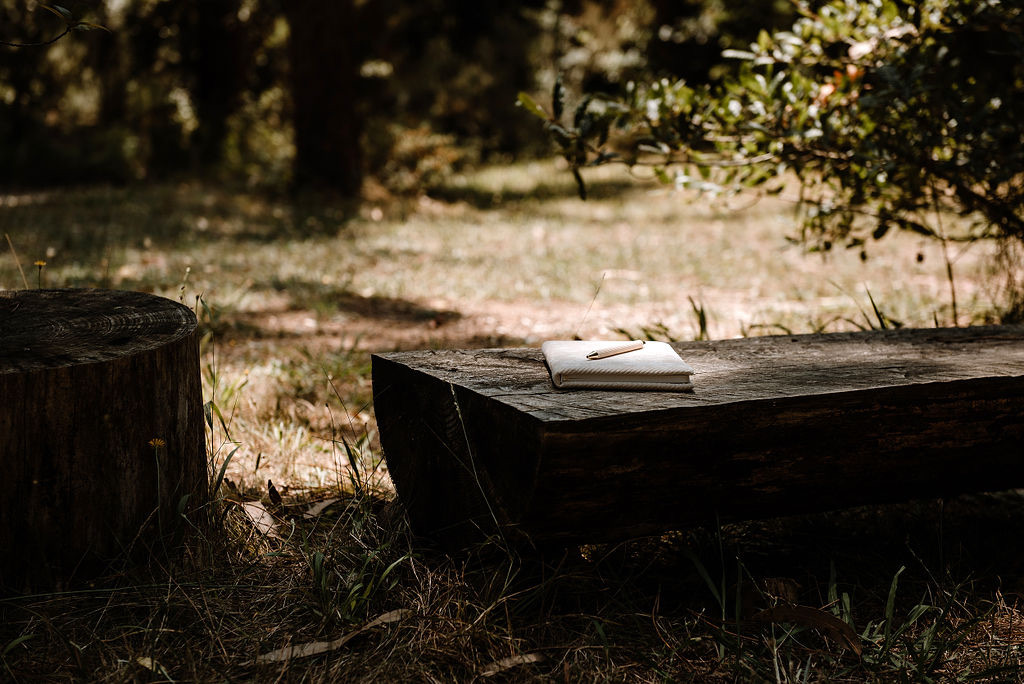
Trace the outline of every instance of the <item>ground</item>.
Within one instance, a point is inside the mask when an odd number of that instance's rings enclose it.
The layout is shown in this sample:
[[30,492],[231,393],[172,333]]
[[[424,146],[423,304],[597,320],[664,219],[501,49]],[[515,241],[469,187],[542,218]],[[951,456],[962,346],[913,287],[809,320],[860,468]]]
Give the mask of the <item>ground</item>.
[[[90,681],[449,681],[538,679],[552,681],[950,681],[984,672],[983,681],[1013,681],[1021,671],[1023,563],[1013,543],[1024,502],[1020,495],[975,496],[739,525],[708,526],[625,544],[568,549],[563,555],[540,556],[487,546],[454,558],[414,543],[392,498],[376,438],[369,370],[371,353],[398,349],[531,345],[564,337],[683,339],[858,329],[896,322],[919,327],[987,322],[997,317],[1006,275],[994,269],[990,245],[959,248],[900,234],[860,249],[814,254],[786,239],[798,231],[786,197],[738,208],[705,197],[687,198],[606,167],[589,175],[591,200],[579,201],[571,176],[552,162],[531,162],[471,172],[413,201],[371,200],[357,208],[192,183],[14,193],[0,196],[0,231],[7,236],[0,262],[0,287],[111,287],[156,292],[195,308],[201,325],[205,399],[224,417],[208,430],[212,474],[226,473],[217,510],[223,525],[180,566],[153,568],[154,578],[128,574],[80,591],[0,600],[0,678],[29,681],[77,678]],[[236,502],[244,499],[273,509],[280,538],[262,534]],[[330,643],[325,655],[256,662],[279,648]],[[786,619],[756,618],[758,608],[802,605]],[[266,482],[273,479],[286,500],[275,509]],[[957,308],[954,316],[946,258],[954,265]],[[854,641],[834,621],[855,626]]]

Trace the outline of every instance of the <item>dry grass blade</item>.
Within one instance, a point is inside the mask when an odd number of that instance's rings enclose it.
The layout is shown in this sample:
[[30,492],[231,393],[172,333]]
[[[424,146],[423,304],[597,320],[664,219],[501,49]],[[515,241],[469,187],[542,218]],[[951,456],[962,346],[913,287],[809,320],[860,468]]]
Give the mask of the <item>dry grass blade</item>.
[[369,630],[379,626],[396,622],[412,614],[410,609],[397,609],[383,614],[365,624],[357,629],[331,641],[308,642],[303,644],[281,648],[258,656],[255,661],[256,664],[279,662],[312,656],[336,650],[355,637]]
[[284,538],[279,531],[275,520],[271,513],[258,501],[247,501],[240,504],[243,510],[261,534],[271,538],[283,540]]
[[754,615],[752,619],[757,622],[791,623],[810,627],[821,631],[837,643],[850,649],[859,656],[863,653],[859,635],[855,631],[849,624],[837,617],[823,610],[807,606],[777,606],[761,611]]
[[522,665],[542,662],[547,659],[543,654],[537,653],[529,653],[498,660],[483,667],[478,674],[482,677],[490,677]]
[[341,497],[332,497],[312,504],[303,514],[303,519],[312,519],[318,517],[325,510],[333,504],[341,500]]
[[29,285],[14,246],[9,234],[5,233],[5,237],[21,277],[25,289],[29,289]]
[[141,656],[136,659],[136,663],[141,667],[151,672],[163,675],[164,679],[171,680],[170,676],[161,664],[150,657]]

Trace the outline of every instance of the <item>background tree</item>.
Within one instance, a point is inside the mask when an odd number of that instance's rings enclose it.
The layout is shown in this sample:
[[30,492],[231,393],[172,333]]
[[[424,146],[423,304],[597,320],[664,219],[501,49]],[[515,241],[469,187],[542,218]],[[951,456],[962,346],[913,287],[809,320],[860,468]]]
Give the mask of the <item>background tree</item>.
[[196,104],[197,126],[193,136],[199,164],[205,167],[218,164],[222,160],[228,131],[229,120],[242,103],[242,94],[249,80],[248,67],[254,56],[262,32],[251,31],[246,21],[257,21],[250,13],[242,13],[240,0],[200,0],[190,4],[189,22],[196,30],[188,32],[189,43],[184,47],[194,78],[192,94]]
[[[546,153],[542,132],[510,104],[518,91],[552,83],[556,72],[565,72],[569,85],[579,82],[623,94],[626,82],[646,80],[645,73],[682,71],[690,81],[707,79],[722,46],[745,45],[757,30],[752,18],[779,16],[779,0],[766,0],[740,5],[711,0],[680,3],[573,0],[557,3],[536,0],[487,6],[463,0],[381,0],[367,3],[305,0],[65,0],[74,18],[108,26],[112,31],[73,32],[55,43],[30,50],[6,50],[0,69],[0,129],[10,143],[0,153],[0,182],[27,184],[130,181],[198,175],[270,189],[307,184],[349,194],[357,192],[365,173],[391,193],[424,193],[461,164]],[[18,29],[12,38],[38,42],[58,34],[67,26],[62,16],[30,3],[5,3],[0,9],[5,26]]]
[[355,36],[361,28],[356,24],[353,0],[294,0],[284,4],[289,26],[290,84],[295,144],[294,180],[298,185],[328,187],[344,194],[358,193],[363,178],[361,143],[362,123],[358,114],[356,86],[358,67],[353,49]]

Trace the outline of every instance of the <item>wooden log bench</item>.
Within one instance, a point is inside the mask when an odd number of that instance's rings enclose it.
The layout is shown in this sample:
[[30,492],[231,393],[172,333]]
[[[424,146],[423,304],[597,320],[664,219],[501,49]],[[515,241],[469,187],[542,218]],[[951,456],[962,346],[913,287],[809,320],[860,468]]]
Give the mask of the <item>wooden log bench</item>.
[[455,548],[494,533],[541,543],[601,542],[646,535],[720,519],[747,519],[1024,486],[1024,325],[766,337],[673,345],[695,371],[693,393],[558,391],[551,385],[540,349],[444,350],[378,354],[372,360],[375,410],[387,467],[415,532]]

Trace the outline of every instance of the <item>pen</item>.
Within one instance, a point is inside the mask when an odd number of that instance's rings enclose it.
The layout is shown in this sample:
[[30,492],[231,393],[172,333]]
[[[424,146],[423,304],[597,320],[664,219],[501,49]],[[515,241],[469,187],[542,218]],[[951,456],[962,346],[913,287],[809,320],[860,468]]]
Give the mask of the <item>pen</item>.
[[644,347],[645,342],[641,340],[639,341],[633,341],[623,344],[599,350],[595,350],[587,354],[586,358],[592,360],[602,359],[617,355],[639,350]]

